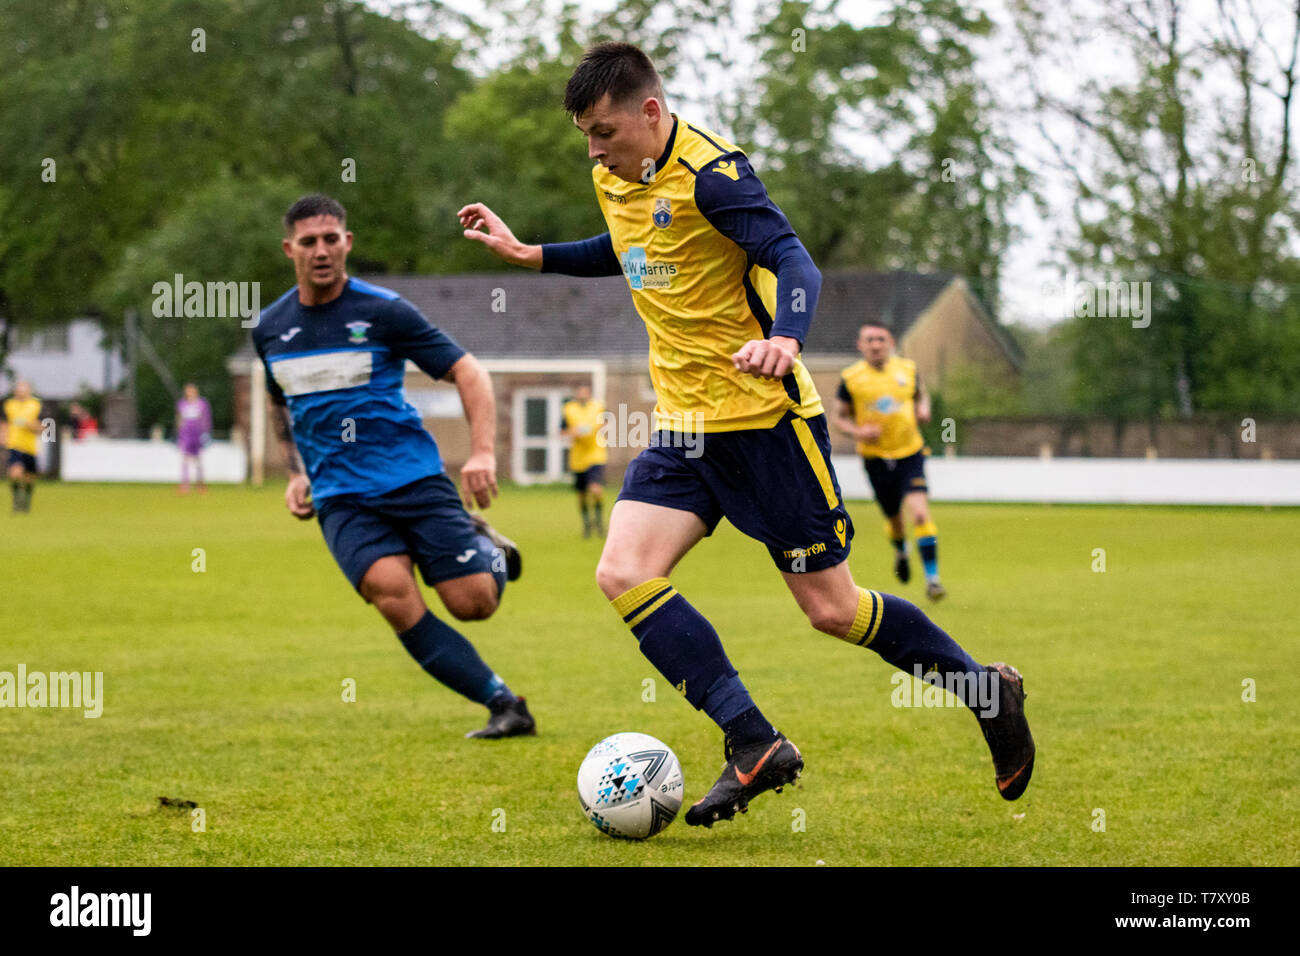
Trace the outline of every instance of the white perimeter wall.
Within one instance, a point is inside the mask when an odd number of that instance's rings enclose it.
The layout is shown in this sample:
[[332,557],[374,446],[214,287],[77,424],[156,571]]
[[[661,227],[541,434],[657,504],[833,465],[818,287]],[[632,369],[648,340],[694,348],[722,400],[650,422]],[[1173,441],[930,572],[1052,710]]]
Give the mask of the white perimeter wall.
[[[65,440],[61,449],[61,479],[68,481],[129,482],[151,482],[180,483],[181,455],[176,444],[163,441],[88,438],[80,441]],[[203,452],[201,458],[205,483],[241,483],[247,478],[247,459],[244,449],[227,441],[213,441]],[[191,467],[191,481],[196,480]]]
[[[1300,505],[1300,461],[1174,460],[1053,458],[934,457],[926,461],[926,472],[931,498],[938,501],[1244,505]],[[874,499],[859,457],[838,454],[832,459],[845,499]]]
[[[1300,461],[1081,459],[938,457],[927,460],[926,473],[933,501],[1247,505],[1300,505]],[[61,477],[66,481],[179,482],[181,456],[176,445],[169,442],[94,438],[63,444]],[[214,441],[202,455],[205,480],[210,483],[237,483],[246,480],[249,465],[243,448],[226,441]],[[838,454],[832,458],[842,492],[850,500],[871,500],[873,496],[859,457]]]

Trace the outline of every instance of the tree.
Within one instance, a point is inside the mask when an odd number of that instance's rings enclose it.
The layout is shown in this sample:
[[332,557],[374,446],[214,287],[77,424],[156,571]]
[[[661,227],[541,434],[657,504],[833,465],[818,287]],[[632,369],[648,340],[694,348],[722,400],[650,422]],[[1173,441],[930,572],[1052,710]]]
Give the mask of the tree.
[[[1036,89],[1045,135],[1056,146],[1057,164],[1075,186],[1074,235],[1066,237],[1071,263],[1091,281],[1148,282],[1151,321],[1134,325],[1115,316],[1082,316],[1072,320],[1080,403],[1084,410],[1155,420],[1163,416],[1300,413],[1293,358],[1298,352],[1295,297],[1300,281],[1295,254],[1298,226],[1294,166],[1290,150],[1300,35],[1300,3],[1293,2],[1280,21],[1266,24],[1262,5],[1246,0],[1219,0],[1215,23],[1194,24],[1183,0],[1106,0],[1095,20],[1059,21],[1040,0],[1020,0],[1018,22],[1033,62],[1071,65],[1071,54],[1095,55],[1095,37],[1123,45],[1137,72],[1125,80],[1086,79],[1070,95]],[[1050,121],[1053,116],[1067,121],[1075,139],[1064,141]]]

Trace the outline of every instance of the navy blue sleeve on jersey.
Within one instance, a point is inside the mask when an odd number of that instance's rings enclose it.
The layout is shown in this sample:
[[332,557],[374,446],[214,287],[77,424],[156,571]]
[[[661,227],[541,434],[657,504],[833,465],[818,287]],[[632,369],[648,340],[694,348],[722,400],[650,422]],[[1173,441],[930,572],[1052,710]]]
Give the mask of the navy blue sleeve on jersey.
[[[794,338],[802,344],[810,327],[820,292],[821,275],[784,214],[771,200],[743,153],[734,152],[721,157],[701,169],[696,179],[695,196],[697,207],[714,228],[735,242],[747,253],[752,261],[774,273],[777,278],[777,305],[769,337],[782,336]],[[726,164],[727,173],[716,168],[719,162]]]
[[842,401],[852,404],[852,397],[848,389],[845,381],[841,378],[837,392],[837,398]]
[[434,379],[442,379],[457,361],[467,353],[449,336],[434,326],[414,306],[402,299],[394,299],[385,313],[383,326],[378,338],[398,356],[411,360],[423,371]]
[[607,232],[601,235],[580,241],[542,244],[542,273],[557,273],[583,277],[613,276],[622,274],[621,265],[614,250],[611,235]]

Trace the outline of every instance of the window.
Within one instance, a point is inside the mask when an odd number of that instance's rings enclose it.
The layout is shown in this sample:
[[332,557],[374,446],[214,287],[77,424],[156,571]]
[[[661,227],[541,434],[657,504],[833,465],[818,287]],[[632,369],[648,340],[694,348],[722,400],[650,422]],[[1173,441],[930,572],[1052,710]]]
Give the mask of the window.
[[41,327],[19,326],[13,330],[10,348],[14,352],[53,354],[65,354],[69,352],[69,325],[64,323]]
[[560,433],[562,408],[567,392],[563,390],[534,388],[515,390],[513,397],[512,471],[514,480],[522,484],[564,480],[567,469],[567,457],[564,440]]

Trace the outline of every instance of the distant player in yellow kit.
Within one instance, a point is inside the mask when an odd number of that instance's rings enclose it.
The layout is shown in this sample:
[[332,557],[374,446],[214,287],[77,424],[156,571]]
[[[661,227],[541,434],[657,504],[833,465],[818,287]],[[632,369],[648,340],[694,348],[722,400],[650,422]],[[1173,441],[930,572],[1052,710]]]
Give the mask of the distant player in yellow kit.
[[14,514],[30,512],[33,489],[33,482],[37,467],[36,459],[38,437],[41,430],[41,400],[32,395],[30,383],[25,380],[15,382],[14,395],[3,403],[3,438],[7,451],[7,470],[13,497],[13,509]]
[[946,594],[938,573],[937,530],[929,514],[928,491],[924,470],[925,450],[918,423],[930,421],[930,402],[913,361],[894,355],[894,338],[885,327],[869,323],[860,329],[857,346],[864,358],[843,370],[838,396],[836,423],[840,431],[858,440],[857,451],[861,455],[878,504],[886,519],[885,529],[895,552],[895,576],[904,583],[911,579],[902,509],[906,505],[927,579],[926,595],[936,601]]
[[608,459],[608,454],[599,433],[601,418],[605,411],[603,403],[593,400],[590,386],[582,385],[576,389],[575,397],[564,404],[562,434],[572,440],[569,455],[569,468],[573,475],[583,522],[583,537],[588,538],[594,532],[603,536],[603,503],[604,467]]

